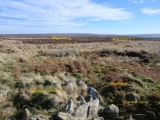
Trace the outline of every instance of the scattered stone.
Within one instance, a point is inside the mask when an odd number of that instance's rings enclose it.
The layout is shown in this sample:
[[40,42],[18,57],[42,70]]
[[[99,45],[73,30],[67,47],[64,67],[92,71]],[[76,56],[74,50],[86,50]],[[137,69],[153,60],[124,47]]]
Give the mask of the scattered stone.
[[117,106],[113,104],[112,104],[107,108],[106,108],[105,112],[108,114],[112,115],[113,117],[117,117],[119,114],[119,110],[118,106]]
[[57,120],[76,120],[73,118],[74,117],[70,115],[70,114],[62,112],[59,112],[56,117]]

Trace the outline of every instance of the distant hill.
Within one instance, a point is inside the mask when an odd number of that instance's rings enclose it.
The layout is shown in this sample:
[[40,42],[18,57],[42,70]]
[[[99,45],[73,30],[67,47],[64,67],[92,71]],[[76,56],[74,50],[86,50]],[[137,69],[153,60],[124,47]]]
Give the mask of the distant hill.
[[160,38],[160,34],[131,34],[125,35],[111,34],[99,34],[85,33],[50,33],[46,34],[0,34],[0,37],[14,36],[29,37],[29,36],[32,37],[40,37],[55,36],[93,36],[108,37],[128,37],[143,38]]

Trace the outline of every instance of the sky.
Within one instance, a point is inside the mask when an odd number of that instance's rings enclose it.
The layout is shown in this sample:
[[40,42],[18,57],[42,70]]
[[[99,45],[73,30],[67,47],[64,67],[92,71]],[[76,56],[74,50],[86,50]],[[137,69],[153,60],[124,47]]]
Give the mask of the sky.
[[26,34],[49,33],[83,33],[104,34],[147,34],[155,34],[160,33],[160,0],[0,0],[0,34]]

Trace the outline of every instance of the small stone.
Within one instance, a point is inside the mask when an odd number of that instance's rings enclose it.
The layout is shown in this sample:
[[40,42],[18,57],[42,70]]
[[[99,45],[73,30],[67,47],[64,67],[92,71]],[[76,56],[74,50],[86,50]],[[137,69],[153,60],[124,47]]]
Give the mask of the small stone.
[[104,120],[104,118],[103,117],[99,117],[99,118],[92,119],[95,120]]
[[70,115],[70,114],[62,112],[59,112],[56,117],[57,120],[76,120],[73,118],[74,117]]

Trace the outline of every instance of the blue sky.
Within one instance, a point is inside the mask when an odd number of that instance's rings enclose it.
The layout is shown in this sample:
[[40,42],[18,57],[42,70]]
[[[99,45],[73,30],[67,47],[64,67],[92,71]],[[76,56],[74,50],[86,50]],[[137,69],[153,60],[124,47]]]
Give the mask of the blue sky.
[[143,34],[156,33],[160,33],[160,0],[0,0],[0,34],[23,34],[28,33],[26,34],[33,33],[86,33],[107,34]]

